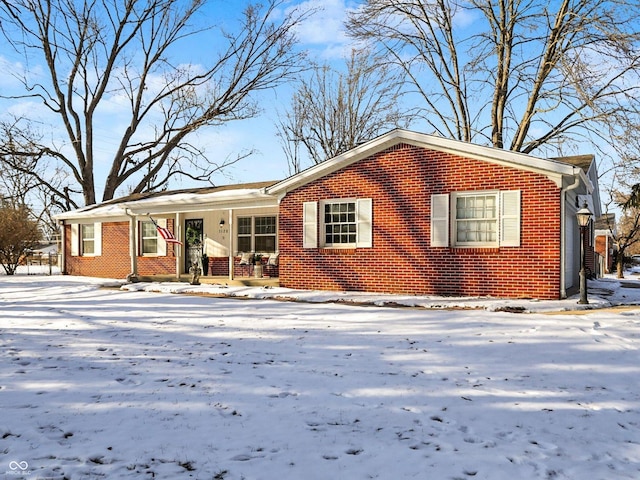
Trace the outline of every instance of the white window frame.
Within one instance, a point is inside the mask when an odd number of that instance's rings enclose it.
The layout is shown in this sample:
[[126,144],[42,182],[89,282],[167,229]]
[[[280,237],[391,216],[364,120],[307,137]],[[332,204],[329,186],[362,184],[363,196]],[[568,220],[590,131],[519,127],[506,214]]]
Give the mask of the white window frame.
[[[162,239],[159,234],[154,224],[150,221],[139,221],[139,235],[140,239],[139,244],[139,256],[157,256],[159,244]],[[145,251],[144,247],[145,243],[145,240],[151,240],[156,240],[156,247],[154,251]],[[149,225],[153,231],[153,235],[144,236],[145,225]]]
[[[150,220],[139,220],[137,230],[138,240],[137,244],[138,252],[138,256],[143,257],[167,256],[167,243]],[[152,238],[151,236],[143,237],[143,224],[152,224],[156,240],[156,252],[144,252],[143,247],[143,239]],[[160,218],[155,221],[159,227],[167,228],[167,218]]]
[[[83,223],[71,224],[71,256],[80,256],[93,257],[102,255],[102,225],[100,222],[90,223]],[[93,237],[84,237],[84,232],[83,225],[93,225]],[[93,241],[93,252],[89,253],[86,252],[84,242],[86,241]]]
[[[257,215],[252,218],[252,244],[255,251],[257,251],[256,242],[258,238],[270,237],[274,237],[274,250],[272,251],[260,250],[260,252],[267,253],[275,253],[278,249],[277,241],[278,219],[277,215]],[[273,230],[274,228],[274,232],[258,233],[258,228],[257,219],[260,218],[274,218]]]
[[[321,246],[325,248],[355,248],[357,244],[357,199],[332,199],[330,200],[325,200],[320,202],[320,223],[321,227],[320,232]],[[327,238],[326,228],[328,224],[339,226],[346,225],[354,227],[352,232],[332,234],[332,237],[336,235],[340,236],[344,235],[353,236],[353,242],[328,242],[326,236]],[[353,212],[338,212],[339,216],[343,214],[347,216],[352,215],[353,221],[345,220],[346,221],[330,222],[326,222],[326,215],[325,210],[327,206],[332,206],[335,205],[346,205],[348,209],[350,205],[353,205]],[[333,216],[333,213],[328,214]]]
[[[239,246],[239,238],[250,238],[250,248],[247,252],[256,252],[256,237],[274,237],[274,251],[260,251],[256,253],[274,253],[278,251],[278,215],[274,214],[260,214],[258,215],[241,215],[237,217],[238,229],[239,230],[240,219],[250,219],[250,233],[236,234],[236,241]],[[256,218],[263,218],[265,217],[273,217],[275,220],[274,229],[276,230],[272,233],[256,233]],[[239,249],[237,253],[246,252],[244,251]]]
[[[240,238],[249,238],[249,249],[246,251],[250,252],[253,251],[253,222],[252,217],[246,216],[239,216],[237,220],[237,226],[236,243],[238,246],[238,252],[245,252],[245,250],[240,248]],[[242,220],[250,220],[249,229],[250,227],[250,233],[240,233],[240,228],[241,228],[240,224]]]
[[[95,224],[91,223],[92,224],[80,224],[80,251],[82,256],[95,256],[96,246],[96,231]],[[87,227],[91,227],[92,231],[90,237],[86,233]],[[91,251],[88,251],[87,247],[90,242],[91,246]]]
[[[452,242],[455,247],[497,247],[499,244],[499,221],[500,217],[499,212],[499,200],[500,196],[498,191],[475,191],[471,192],[455,192],[451,194],[451,226]],[[493,198],[493,217],[484,216],[480,217],[458,218],[458,210],[457,205],[459,199],[470,199],[473,198]],[[459,232],[459,225],[465,223],[470,223],[472,222],[483,223],[493,226],[493,230],[494,240],[463,241],[458,239]],[[488,228],[485,233],[489,230]]]

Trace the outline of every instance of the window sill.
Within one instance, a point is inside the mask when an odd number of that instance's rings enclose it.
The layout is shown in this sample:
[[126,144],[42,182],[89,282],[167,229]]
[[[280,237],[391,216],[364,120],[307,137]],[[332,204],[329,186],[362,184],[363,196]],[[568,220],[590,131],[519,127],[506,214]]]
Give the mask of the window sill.
[[468,254],[483,253],[497,253],[501,250],[499,246],[454,246],[450,247],[450,252],[455,252]]
[[321,247],[318,251],[319,254],[324,255],[351,255],[356,253],[356,247],[343,247],[339,248],[333,247]]

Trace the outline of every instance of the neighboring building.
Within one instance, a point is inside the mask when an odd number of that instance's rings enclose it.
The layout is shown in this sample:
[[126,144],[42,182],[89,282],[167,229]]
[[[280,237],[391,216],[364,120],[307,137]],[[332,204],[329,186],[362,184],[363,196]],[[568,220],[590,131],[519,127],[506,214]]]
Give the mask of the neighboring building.
[[611,213],[607,213],[596,219],[594,223],[594,249],[597,257],[596,274],[599,276],[606,273],[613,273],[614,267],[614,260],[616,256],[617,248],[614,241],[615,227],[615,214]]
[[186,231],[194,228],[206,246],[212,275],[237,276],[241,252],[252,251],[278,256],[280,286],[304,289],[350,290],[406,294],[550,298],[561,298],[578,285],[580,246],[575,213],[586,198],[597,219],[601,212],[594,157],[580,157],[582,162],[551,160],[403,130],[395,130],[280,182],[152,194],[116,200],[58,216],[64,224],[65,239],[64,272],[71,274],[114,277],[172,274],[179,276],[188,271],[189,256],[156,236],[147,213],[186,242]]

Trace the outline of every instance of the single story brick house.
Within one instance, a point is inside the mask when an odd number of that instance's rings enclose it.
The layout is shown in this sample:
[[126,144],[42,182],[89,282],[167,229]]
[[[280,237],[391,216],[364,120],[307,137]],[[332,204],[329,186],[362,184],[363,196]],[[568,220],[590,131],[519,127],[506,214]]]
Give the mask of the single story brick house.
[[[208,258],[209,275],[233,278],[244,274],[241,254],[262,253],[264,262],[275,259],[270,275],[278,276],[280,285],[289,288],[346,290],[423,295],[447,295],[553,299],[562,298],[577,287],[580,258],[580,234],[574,214],[586,202],[596,218],[601,214],[596,165],[593,156],[546,159],[405,130],[396,129],[331,159],[281,181],[146,194],[123,198],[58,215],[63,230],[63,272],[70,274],[118,278],[168,274],[179,277],[189,271],[189,250],[200,241]],[[150,219],[174,233],[185,245],[166,243],[158,234]],[[592,227],[584,238],[587,260],[595,270]]]

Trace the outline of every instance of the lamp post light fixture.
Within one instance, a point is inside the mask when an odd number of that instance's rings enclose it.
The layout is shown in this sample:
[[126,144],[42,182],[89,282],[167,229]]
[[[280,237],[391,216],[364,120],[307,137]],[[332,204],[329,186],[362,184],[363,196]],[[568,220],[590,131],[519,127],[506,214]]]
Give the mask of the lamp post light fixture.
[[577,222],[580,229],[580,265],[579,278],[580,296],[578,304],[588,304],[586,275],[585,266],[585,251],[584,247],[585,233],[591,219],[592,213],[588,208],[586,201],[576,213]]

